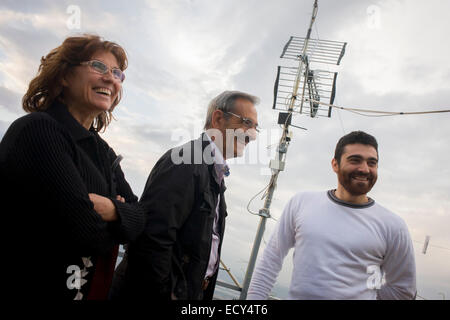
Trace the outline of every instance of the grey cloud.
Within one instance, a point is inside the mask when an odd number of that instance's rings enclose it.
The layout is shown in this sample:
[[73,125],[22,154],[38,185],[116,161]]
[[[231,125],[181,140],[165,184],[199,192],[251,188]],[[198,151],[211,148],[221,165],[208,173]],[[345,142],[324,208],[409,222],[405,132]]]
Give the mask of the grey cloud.
[[[10,25],[2,25],[2,36],[12,43],[19,54],[27,59],[32,59],[38,63],[39,63],[41,57],[46,55],[52,49],[60,44],[56,35],[50,32],[42,32],[43,30],[33,27],[30,21],[22,20],[20,23],[16,22]],[[37,74],[37,69],[32,72]],[[39,38],[39,42],[35,40]]]
[[9,127],[11,123],[1,120],[0,121],[0,142],[1,140]]
[[0,8],[3,9],[12,10],[17,12],[30,13],[36,13],[45,12],[47,9],[48,4],[52,1],[45,1],[39,0],[41,1],[26,0],[20,1],[20,2],[12,0],[3,0],[0,4]]
[[[247,91],[261,97],[261,103],[258,107],[259,120],[265,128],[276,128],[277,112],[271,109],[276,66],[285,64],[278,56],[290,35],[305,36],[313,1],[258,1],[224,2],[193,1],[189,2],[147,2],[147,7],[141,4],[130,6],[114,3],[107,12],[121,21],[121,28],[94,22],[97,10],[104,7],[102,2],[80,1],[84,31],[90,27],[123,45],[129,54],[130,63],[124,88],[127,107],[138,118],[139,112],[150,119],[148,124],[137,118],[118,123],[131,137],[143,143],[141,151],[160,155],[175,144],[171,139],[172,129],[179,128],[190,130],[203,119],[207,103],[220,88],[223,82],[238,90]],[[449,224],[448,216],[439,216],[436,212],[439,206],[443,211],[449,209],[450,171],[444,165],[450,161],[448,150],[449,127],[447,114],[440,115],[367,118],[343,111],[334,110],[331,119],[313,119],[297,115],[294,120],[297,125],[307,127],[308,131],[294,130],[294,137],[288,151],[286,169],[280,175],[272,206],[273,216],[279,215],[288,199],[298,191],[309,190],[325,190],[336,186],[336,178],[330,164],[336,142],[343,132],[361,129],[375,135],[380,143],[380,178],[372,193],[375,199],[405,217],[412,230],[434,232],[443,245],[450,241],[444,227]],[[312,35],[325,39],[347,41],[349,45],[338,79],[336,104],[349,107],[376,108],[383,110],[418,111],[424,109],[448,109],[449,93],[438,86],[426,92],[407,92],[407,88],[390,88],[386,94],[375,94],[363,86],[364,72],[353,67],[360,61],[365,66],[381,56],[382,47],[366,54],[360,53],[374,35],[368,34],[355,39],[345,32],[359,26],[367,17],[367,8],[374,4],[382,7],[388,2],[320,0],[319,15]],[[242,278],[257,225],[259,219],[246,213],[247,201],[268,182],[269,177],[260,175],[260,168],[267,165],[236,165],[227,181],[228,224],[224,245],[224,261]],[[30,30],[24,25],[21,30],[18,26],[2,28],[2,36],[12,40],[22,56],[35,62],[63,39],[37,30]],[[168,52],[176,34],[193,41],[194,47],[209,48],[207,41],[213,39],[218,41],[212,48],[221,52],[206,70],[191,70],[177,60],[184,52]],[[444,86],[450,79],[448,66],[435,64],[432,57],[440,52],[425,52],[430,56],[429,64],[418,65],[413,61],[398,61],[400,73],[406,84],[419,77],[426,77],[426,83],[438,82]],[[433,270],[437,279],[446,280],[445,263],[440,263],[441,269],[434,270],[428,261],[423,261],[418,270],[421,293],[425,283],[437,283],[428,270]],[[30,12],[34,10],[45,13],[55,9],[47,2],[8,2],[2,2],[3,7]],[[147,174],[130,165],[128,170],[131,185],[139,189],[144,185]],[[240,58],[245,59],[241,70],[232,76],[227,72]],[[379,80],[373,82],[375,87],[385,87],[384,70],[379,70]],[[391,30],[380,30],[375,36],[389,38]],[[137,153],[130,158],[126,157],[128,163],[139,162],[141,154]],[[267,240],[275,224],[271,219],[265,235]],[[263,205],[259,198],[251,206],[256,211]],[[64,11],[68,1],[58,4],[58,12]],[[390,48],[396,52],[409,48]],[[406,6],[415,6],[409,2],[401,2]],[[278,291],[281,297],[285,292],[285,288]],[[151,169],[153,157],[146,168]],[[0,122],[0,130],[7,127]],[[283,275],[290,270],[283,268]],[[399,15],[398,24],[403,21]]]
[[171,131],[158,128],[151,128],[146,125],[135,125],[128,128],[134,133],[132,134],[138,137],[144,141],[151,141],[157,145],[162,146],[166,146],[171,145],[172,141],[171,140]]
[[0,106],[2,106],[8,110],[14,113],[19,113],[21,109],[21,95],[5,87],[1,86],[0,87]]

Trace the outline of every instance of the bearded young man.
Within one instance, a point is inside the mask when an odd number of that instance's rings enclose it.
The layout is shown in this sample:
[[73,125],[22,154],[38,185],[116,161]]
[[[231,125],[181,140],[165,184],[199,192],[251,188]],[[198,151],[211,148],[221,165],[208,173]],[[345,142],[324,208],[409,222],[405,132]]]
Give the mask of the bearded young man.
[[248,299],[267,299],[282,266],[283,261],[290,248],[294,247],[293,270],[288,299],[414,299],[416,295],[416,276],[414,250],[406,224],[401,218],[377,203],[367,195],[377,181],[378,158],[378,144],[374,137],[361,131],[355,131],[341,138],[337,144],[334,157],[331,163],[338,180],[337,189],[324,192],[301,192],[294,196],[286,206],[277,227],[256,267],[248,292]]

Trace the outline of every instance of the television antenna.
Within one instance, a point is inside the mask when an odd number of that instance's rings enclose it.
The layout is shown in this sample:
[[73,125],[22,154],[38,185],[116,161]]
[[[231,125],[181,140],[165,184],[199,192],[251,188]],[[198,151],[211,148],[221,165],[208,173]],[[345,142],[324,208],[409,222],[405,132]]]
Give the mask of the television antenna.
[[345,53],[346,43],[327,40],[311,39],[312,28],[318,12],[318,1],[315,0],[311,20],[307,34],[305,38],[291,37],[285,46],[280,58],[293,60],[298,63],[298,67],[278,67],[274,90],[274,98],[273,109],[282,110],[278,117],[278,124],[282,125],[283,131],[278,145],[275,159],[270,161],[269,166],[272,171],[271,179],[267,188],[264,205],[259,211],[260,220],[243,284],[240,296],[241,301],[246,299],[249,285],[253,273],[267,218],[270,218],[270,208],[279,173],[284,170],[287,151],[292,137],[290,126],[301,128],[291,124],[293,113],[306,114],[314,118],[320,116],[331,117],[331,106],[327,109],[320,108],[319,101],[329,101],[329,106],[334,103],[337,73],[319,69],[312,69],[311,63],[339,65]]

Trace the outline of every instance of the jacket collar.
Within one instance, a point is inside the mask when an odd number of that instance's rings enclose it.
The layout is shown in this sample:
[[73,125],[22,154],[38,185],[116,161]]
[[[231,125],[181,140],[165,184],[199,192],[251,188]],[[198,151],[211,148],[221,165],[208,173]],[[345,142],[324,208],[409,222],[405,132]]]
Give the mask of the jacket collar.
[[55,101],[45,112],[52,116],[56,121],[60,123],[66,128],[67,128],[74,140],[77,141],[88,138],[94,138],[95,132],[92,127],[89,131],[81,125],[71,114],[68,110],[67,106],[61,102]]
[[201,137],[204,143],[203,146],[203,151],[209,145],[210,145],[212,155],[214,163],[213,162],[214,173],[213,175],[216,181],[219,186],[221,185],[224,178],[225,177],[229,176],[230,172],[229,167],[220,150],[219,149],[206,132],[204,132]]

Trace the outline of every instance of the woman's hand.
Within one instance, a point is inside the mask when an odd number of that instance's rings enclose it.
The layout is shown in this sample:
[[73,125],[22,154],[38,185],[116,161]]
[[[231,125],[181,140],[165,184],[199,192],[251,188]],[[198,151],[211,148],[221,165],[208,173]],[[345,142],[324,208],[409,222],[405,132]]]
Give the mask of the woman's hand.
[[[94,210],[101,216],[102,220],[106,221],[107,222],[116,221],[118,218],[117,212],[115,207],[112,201],[108,198],[93,193],[89,193],[89,197],[91,201],[94,205]],[[115,198],[124,203],[125,203],[125,199],[119,195]]]

